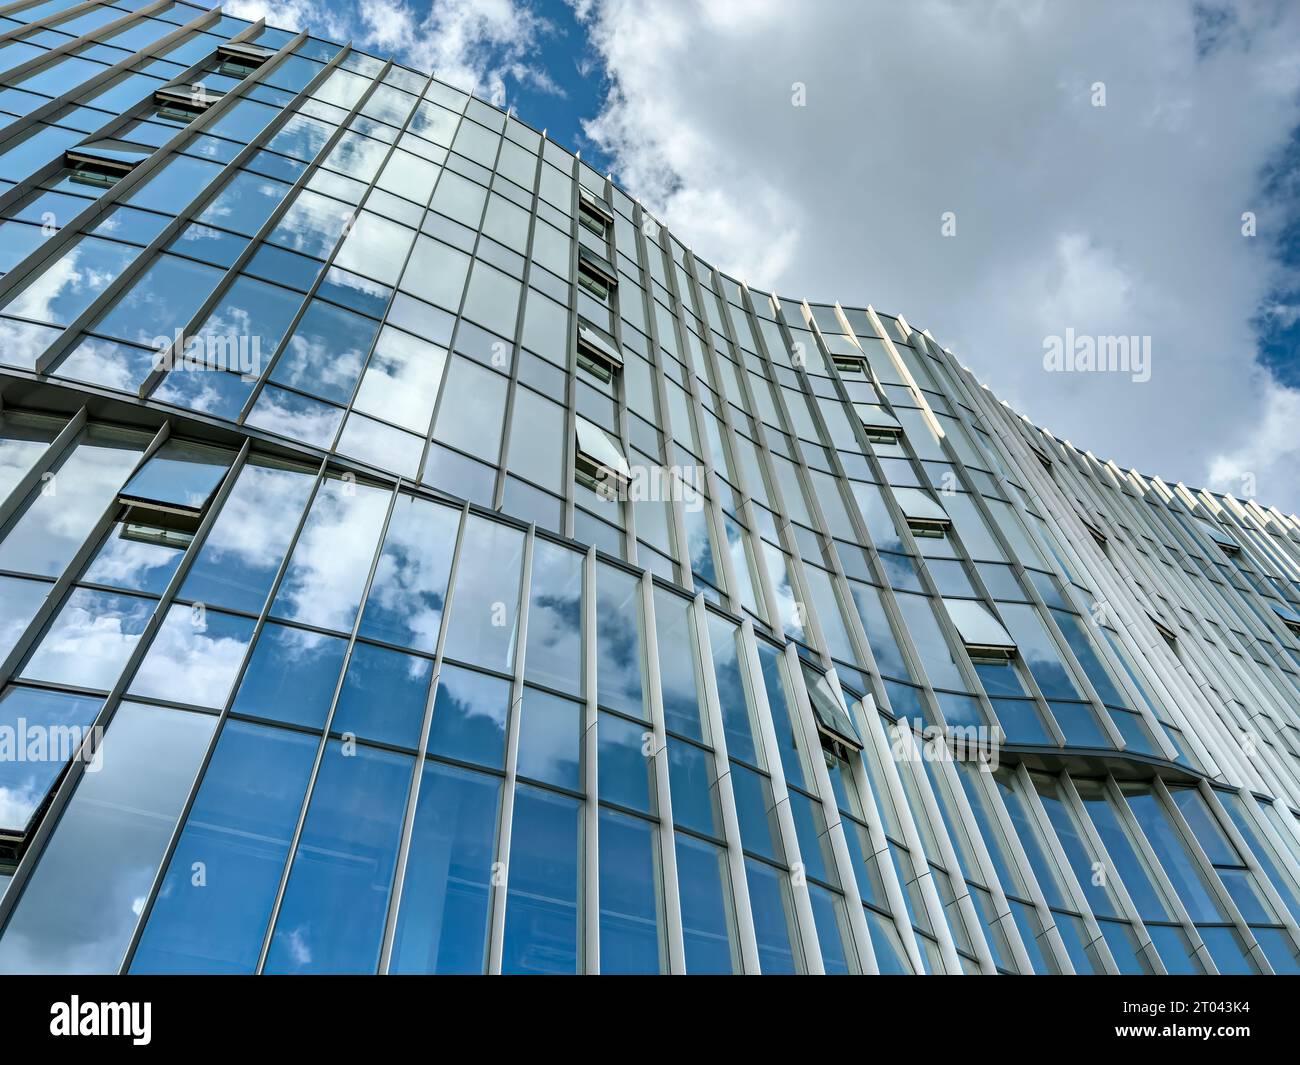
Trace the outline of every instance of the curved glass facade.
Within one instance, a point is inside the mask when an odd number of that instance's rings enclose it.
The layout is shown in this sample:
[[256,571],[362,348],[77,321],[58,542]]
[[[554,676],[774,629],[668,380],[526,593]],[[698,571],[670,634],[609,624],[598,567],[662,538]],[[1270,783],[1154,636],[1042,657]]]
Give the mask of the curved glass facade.
[[611,182],[521,121],[428,76],[332,43],[176,2],[45,3],[0,7],[0,973],[285,973],[1294,973],[1300,970],[1300,526],[1275,510],[1129,472],[1060,441],[1002,406],[927,331],[864,304],[819,303],[756,290],[706,264]]

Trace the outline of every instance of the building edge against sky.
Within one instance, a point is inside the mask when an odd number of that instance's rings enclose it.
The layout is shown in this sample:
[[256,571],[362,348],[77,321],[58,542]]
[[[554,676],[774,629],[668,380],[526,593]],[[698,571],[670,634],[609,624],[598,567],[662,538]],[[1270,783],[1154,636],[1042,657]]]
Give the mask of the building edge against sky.
[[753,290],[706,264],[609,181],[520,121],[427,76],[337,45],[180,3],[46,3],[0,6],[0,791],[0,972],[1296,972],[1300,936],[1300,528],[1278,511],[1125,471],[1054,438],[1004,407],[924,330],[867,306],[801,302]]

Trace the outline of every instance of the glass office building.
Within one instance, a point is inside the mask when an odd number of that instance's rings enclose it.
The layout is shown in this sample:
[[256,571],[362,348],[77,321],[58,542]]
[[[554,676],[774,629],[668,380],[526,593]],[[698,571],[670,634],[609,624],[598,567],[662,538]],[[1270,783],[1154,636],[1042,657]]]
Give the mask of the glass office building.
[[825,303],[756,290],[705,263],[616,186],[529,125],[426,75],[336,44],[178,2],[21,0],[0,10],[0,972],[23,973],[1296,973],[1300,933],[1300,525],[1274,509],[1129,472],[1055,438],[1001,405],[924,329],[859,302]]

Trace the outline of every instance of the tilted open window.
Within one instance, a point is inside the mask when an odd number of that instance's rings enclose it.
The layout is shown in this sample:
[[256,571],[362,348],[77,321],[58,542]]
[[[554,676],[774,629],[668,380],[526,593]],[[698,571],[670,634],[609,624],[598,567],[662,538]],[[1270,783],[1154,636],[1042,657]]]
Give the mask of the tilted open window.
[[579,186],[579,222],[587,229],[603,239],[607,238],[608,232],[614,221],[613,216],[602,200],[585,187]]
[[135,473],[119,493],[119,502],[127,508],[123,518],[123,538],[169,546],[180,546],[192,539],[201,518],[230,466],[233,456],[225,450],[189,441],[168,439]]
[[983,604],[974,600],[944,598],[943,603],[972,661],[1004,661],[1014,656],[1017,650],[1016,644],[999,619]]
[[611,295],[618,286],[617,276],[609,264],[585,248],[579,248],[578,277],[579,285],[594,298],[603,303],[608,303]]
[[623,370],[623,360],[616,346],[591,327],[580,322],[578,326],[577,341],[577,362],[579,367],[603,383],[608,383]]
[[233,42],[224,42],[217,47],[218,64],[217,73],[236,78],[242,78],[252,73],[272,57],[274,52],[258,45]]
[[819,732],[825,737],[859,751],[863,748],[862,741],[845,705],[838,696],[826,677],[801,660],[801,666],[811,706]]
[[1274,612],[1293,633],[1300,635],[1300,614],[1290,607],[1273,600],[1269,600],[1269,604]]
[[870,442],[882,444],[897,444],[902,437],[903,431],[901,424],[882,405],[863,403],[854,403],[854,409]]
[[152,148],[113,138],[96,138],[87,140],[65,152],[65,164],[71,171],[69,179],[77,183],[102,188],[111,187],[128,174],[153,152]]
[[894,487],[893,493],[906,518],[909,529],[914,536],[937,538],[943,537],[951,526],[951,519],[944,509],[930,497],[918,489],[903,487]]
[[604,430],[581,416],[576,416],[576,428],[575,477],[579,483],[609,499],[617,499],[625,496],[630,480],[630,468],[617,440]]
[[1206,533],[1229,555],[1237,555],[1240,551],[1240,544],[1216,522],[1199,516],[1195,519]]
[[158,113],[163,116],[188,123],[223,98],[223,94],[208,91],[199,85],[192,87],[181,85],[170,85],[155,91],[154,101],[158,106]]

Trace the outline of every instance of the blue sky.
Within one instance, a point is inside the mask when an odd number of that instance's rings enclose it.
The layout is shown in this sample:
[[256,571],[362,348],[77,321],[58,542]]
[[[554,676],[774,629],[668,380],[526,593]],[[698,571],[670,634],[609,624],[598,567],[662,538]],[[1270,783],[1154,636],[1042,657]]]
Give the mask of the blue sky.
[[[757,287],[817,300],[874,305],[929,329],[1003,399],[1049,430],[1120,465],[1298,510],[1300,501],[1300,5],[1279,0],[1098,0],[1083,5],[1033,0],[808,0],[796,7],[782,0],[285,0],[233,0],[228,11],[318,32],[409,63],[504,104],[614,177],[703,258]],[[1152,379],[1046,372],[1043,345],[1066,333],[1150,337]],[[956,233],[942,234],[941,217],[956,217]]]

